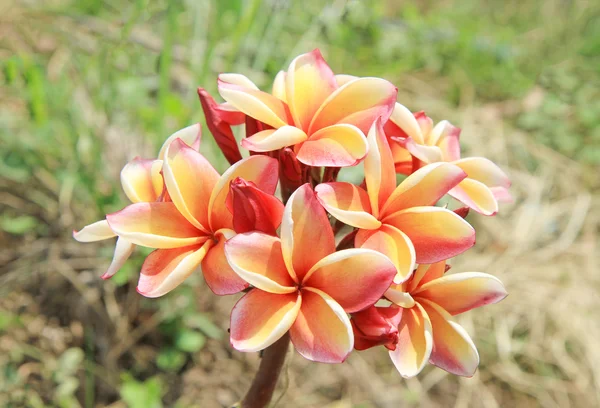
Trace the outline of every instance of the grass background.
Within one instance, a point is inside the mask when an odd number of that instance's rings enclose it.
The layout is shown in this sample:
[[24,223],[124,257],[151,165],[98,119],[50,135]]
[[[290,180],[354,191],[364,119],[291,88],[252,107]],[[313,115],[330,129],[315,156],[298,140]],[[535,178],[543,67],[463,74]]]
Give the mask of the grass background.
[[[278,406],[309,407],[585,407],[600,405],[600,266],[598,237],[600,228],[600,2],[581,0],[343,1],[235,0],[121,1],[111,0],[5,0],[0,5],[0,405],[8,407],[229,407],[245,393],[257,363],[257,355],[234,352],[227,343],[228,314],[235,297],[215,298],[197,275],[171,294],[156,301],[135,294],[136,275],[145,254],[142,250],[108,283],[98,279],[110,260],[113,243],[81,244],[72,241],[69,232],[122,207],[126,202],[118,181],[119,170],[133,156],[152,157],[169,133],[203,119],[194,89],[200,85],[214,92],[219,71],[243,72],[261,86],[269,87],[274,75],[296,55],[319,46],[335,72],[386,77],[400,87],[399,100],[413,110],[426,110],[435,120],[448,119],[463,129],[464,155],[483,155],[497,161],[511,176],[516,203],[502,206],[498,217],[469,216],[478,231],[477,247],[452,262],[456,271],[480,270],[501,277],[511,294],[503,303],[467,313],[458,320],[473,336],[481,355],[481,368],[472,380],[455,378],[438,369],[428,368],[416,379],[402,380],[382,349],[353,354],[345,364],[332,366],[307,362],[297,355],[292,357],[278,393],[286,392]],[[227,166],[206,131],[202,150],[221,171]]]

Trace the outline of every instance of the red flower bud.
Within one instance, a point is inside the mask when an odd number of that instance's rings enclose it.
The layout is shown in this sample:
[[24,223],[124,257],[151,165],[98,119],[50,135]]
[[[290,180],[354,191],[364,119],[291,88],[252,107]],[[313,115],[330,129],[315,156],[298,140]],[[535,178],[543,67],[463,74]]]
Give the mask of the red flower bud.
[[272,195],[268,194],[261,190],[253,183],[238,177],[230,183],[230,190],[226,202],[226,206],[233,216],[233,223],[234,229],[237,233],[241,233],[253,231],[260,231],[272,235],[276,235],[276,230],[281,223],[284,207],[283,203],[278,199]]
[[239,112],[231,111],[222,109],[205,89],[198,87],[198,94],[204,113],[207,125],[217,144],[231,165],[242,159],[238,144],[231,129],[231,125],[235,125],[244,123],[245,114]]
[[362,311],[352,314],[351,321],[355,339],[354,348],[357,350],[363,350],[377,346],[382,345],[391,350],[395,350],[398,339],[398,327],[402,313],[402,308],[395,305],[387,307],[380,307],[372,306]]

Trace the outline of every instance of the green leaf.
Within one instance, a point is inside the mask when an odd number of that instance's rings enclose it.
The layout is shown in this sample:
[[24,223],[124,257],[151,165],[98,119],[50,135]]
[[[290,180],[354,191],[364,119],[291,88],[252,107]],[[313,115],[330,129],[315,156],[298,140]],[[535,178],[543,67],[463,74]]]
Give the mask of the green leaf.
[[137,381],[130,376],[126,376],[123,385],[121,386],[120,393],[121,397],[125,402],[129,408],[162,408],[162,403],[161,399],[162,389],[159,379],[155,377],[148,379],[144,382]]
[[7,232],[11,234],[17,235],[21,235],[31,231],[39,224],[36,218],[31,216],[25,215],[13,217],[7,216],[5,215],[0,221],[0,228]]
[[197,329],[201,331],[210,338],[214,339],[218,339],[222,338],[223,334],[223,330],[217,326],[204,314],[199,313],[197,314],[189,314],[184,317],[184,322],[188,327]]
[[196,331],[190,330],[180,330],[177,335],[175,342],[175,346],[180,350],[186,352],[193,353],[201,350],[204,346],[206,342],[206,338],[203,334]]
[[186,356],[183,352],[178,350],[174,348],[167,348],[160,351],[156,358],[156,363],[158,367],[162,370],[169,371],[177,371],[182,368],[186,361]]

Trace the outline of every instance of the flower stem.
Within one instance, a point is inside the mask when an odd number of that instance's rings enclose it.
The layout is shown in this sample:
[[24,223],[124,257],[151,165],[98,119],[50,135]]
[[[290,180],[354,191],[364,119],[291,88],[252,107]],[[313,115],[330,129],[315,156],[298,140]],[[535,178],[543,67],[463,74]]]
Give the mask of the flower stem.
[[289,345],[289,336],[287,333],[273,344],[264,350],[260,364],[251,386],[241,403],[241,408],[263,408],[268,406],[272,398],[280,374],[282,370]]

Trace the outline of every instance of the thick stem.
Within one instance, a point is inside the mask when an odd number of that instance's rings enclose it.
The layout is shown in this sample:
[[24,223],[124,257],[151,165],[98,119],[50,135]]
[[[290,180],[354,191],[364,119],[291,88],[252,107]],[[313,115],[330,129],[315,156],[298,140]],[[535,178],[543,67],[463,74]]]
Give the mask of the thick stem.
[[262,408],[267,407],[271,400],[280,374],[283,367],[289,344],[289,335],[286,333],[283,337],[264,350],[260,364],[251,386],[241,403],[241,408]]

